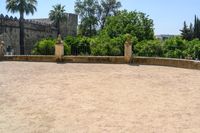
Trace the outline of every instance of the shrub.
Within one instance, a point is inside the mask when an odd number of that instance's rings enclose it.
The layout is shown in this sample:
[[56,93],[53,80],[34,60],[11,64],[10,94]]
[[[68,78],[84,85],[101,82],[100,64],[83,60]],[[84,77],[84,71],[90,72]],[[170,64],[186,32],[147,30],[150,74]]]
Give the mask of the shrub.
[[90,46],[90,38],[84,37],[77,37],[67,36],[64,41],[67,45],[68,44],[71,48],[71,54],[76,55],[89,55],[91,53]]
[[163,56],[163,46],[161,41],[159,40],[148,40],[150,41],[144,40],[146,41],[142,41],[138,43],[134,46],[134,51],[136,55],[141,56],[156,57],[158,56],[161,57]]
[[187,56],[185,52],[184,52],[187,48],[186,41],[182,39],[179,37],[172,37],[174,38],[170,38],[166,40],[165,39],[163,46],[164,46],[163,50],[164,48],[164,56],[170,58],[185,58]]
[[[55,48],[56,40],[50,39],[44,39],[42,40],[37,42],[32,51],[32,54],[35,55],[54,55],[55,53]],[[66,44],[64,42],[64,54],[66,55],[70,53],[70,47]]]
[[186,43],[187,47],[188,48],[184,51],[188,57],[192,57],[194,59],[199,59],[200,61],[200,41],[197,39],[195,39],[191,41],[187,41],[187,45]]
[[97,56],[118,56],[123,55],[124,51],[124,49],[125,37],[123,36],[118,37],[114,38],[111,38],[105,34],[100,34],[102,35],[92,38],[90,42],[91,46],[91,54]]

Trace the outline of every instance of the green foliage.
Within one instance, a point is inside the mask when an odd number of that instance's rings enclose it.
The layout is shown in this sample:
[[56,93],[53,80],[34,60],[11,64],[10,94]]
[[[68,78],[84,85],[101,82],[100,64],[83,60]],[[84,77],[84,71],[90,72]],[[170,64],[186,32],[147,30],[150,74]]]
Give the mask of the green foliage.
[[98,18],[99,26],[102,30],[104,28],[107,17],[110,16],[116,15],[116,12],[117,14],[119,8],[122,6],[120,1],[116,0],[101,0],[99,5],[98,8],[98,12],[97,14]]
[[142,41],[136,44],[134,48],[134,53],[136,53],[136,55],[141,56],[154,57],[158,57],[156,56],[162,57],[163,55],[163,49],[162,42],[159,40],[148,40],[150,41],[145,40],[143,41]]
[[104,32],[105,32],[112,38],[122,36],[120,35],[130,34],[133,36],[137,37],[138,41],[146,40],[150,40],[154,38],[153,21],[154,20],[149,19],[147,15],[141,12],[139,12],[133,11],[129,12],[125,10],[124,11],[120,11],[116,16],[112,16],[107,18],[106,23],[104,28]]
[[49,16],[50,20],[54,21],[54,23],[55,23],[57,28],[58,28],[57,34],[60,34],[60,22],[64,21],[65,19],[65,8],[64,10],[65,6],[63,6],[60,4],[53,6],[53,10],[50,11]]
[[75,12],[80,16],[81,22],[79,26],[79,34],[83,36],[90,36],[90,37],[94,35],[96,35],[96,27],[98,22],[96,14],[97,13],[98,5],[98,0],[76,0],[75,5]]
[[147,40],[139,42],[134,46],[134,53],[139,56],[155,57],[159,57],[176,58],[186,58],[190,57],[193,59],[200,59],[200,41],[197,39],[190,41],[184,40],[179,37],[172,37],[174,38],[170,38],[164,41],[158,40]]
[[172,37],[174,38],[170,38],[164,41],[164,46],[163,44],[164,48],[163,47],[164,51],[165,54],[164,55],[165,57],[176,58],[184,58],[186,57],[186,53],[183,51],[187,49],[186,45],[186,41],[181,39],[180,37]]
[[[32,49],[32,54],[35,55],[54,55],[55,53],[55,48],[56,40],[50,39],[44,39],[42,40],[37,42],[33,50]],[[64,42],[64,54],[66,55],[70,54],[70,47],[66,44]]]
[[125,36],[120,36],[115,38],[111,38],[107,35],[106,34],[102,34],[102,35],[96,37],[92,39],[91,40],[91,54],[97,56],[107,56],[105,55],[112,56],[119,56],[124,54],[124,50]]
[[186,40],[190,40],[189,41],[193,39],[193,26],[191,23],[189,29],[187,25],[185,21],[184,23],[184,26],[182,30],[180,30],[181,32],[182,38]]
[[6,9],[11,12],[14,13],[18,12],[20,13],[20,19],[23,19],[23,16],[21,16],[22,14],[26,13],[28,16],[31,12],[31,14],[35,14],[34,13],[36,10],[37,0],[6,0]]
[[[133,53],[138,56],[157,57],[178,58],[185,58],[190,57],[194,59],[200,59],[200,40],[196,39],[191,41],[184,40],[179,37],[176,37],[170,38],[164,41],[158,40],[146,40],[138,42],[137,38],[126,34],[127,35],[122,35],[118,37],[112,38],[111,38],[105,33],[101,33],[100,35],[92,38],[82,37],[73,37],[69,36],[65,38],[64,43],[64,50],[65,55],[84,55],[105,56],[123,56],[124,54],[124,44],[127,39],[131,39],[131,41],[134,45],[133,49]],[[55,45],[56,41],[52,39],[43,39],[36,44],[32,52],[32,54],[39,55],[54,55],[55,49]]]
[[76,55],[87,55],[91,54],[90,43],[90,38],[84,37],[77,37],[67,36],[64,41],[64,42],[70,46],[71,48],[71,54]]
[[24,55],[24,22],[21,20],[24,20],[24,14],[29,15],[30,13],[33,14],[34,14],[34,13],[37,9],[36,10],[37,0],[6,0],[6,8],[8,12],[15,13],[19,12],[20,16],[19,27],[20,25],[20,54],[23,55]]
[[191,41],[188,41],[186,45],[187,47],[187,49],[183,52],[185,52],[187,57],[192,57],[194,59],[200,59],[200,41],[197,39],[195,39]]
[[181,34],[183,38],[184,39],[189,40],[190,41],[197,38],[198,39],[200,39],[200,21],[198,17],[196,15],[194,21],[194,27],[191,22],[189,29],[186,23],[185,21],[184,24],[182,31],[181,29],[180,32],[181,30]]
[[51,39],[44,39],[38,42],[37,43],[34,48],[32,52],[32,54],[37,55],[54,55],[55,49],[54,44],[55,46],[56,41]]
[[119,1],[115,0],[101,0],[100,2],[97,0],[76,0],[75,5],[75,11],[79,16],[80,20],[80,24],[78,30],[79,35],[84,36],[91,37],[97,35],[98,31],[98,29],[103,29],[106,21],[107,16],[111,16],[115,15],[118,10],[121,6],[121,4]]

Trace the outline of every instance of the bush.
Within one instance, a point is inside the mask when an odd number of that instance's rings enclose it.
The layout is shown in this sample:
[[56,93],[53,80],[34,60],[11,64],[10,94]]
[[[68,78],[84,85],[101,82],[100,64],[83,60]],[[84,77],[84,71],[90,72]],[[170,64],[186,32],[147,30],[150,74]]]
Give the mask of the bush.
[[179,37],[172,37],[174,38],[170,38],[164,41],[164,46],[163,44],[164,48],[163,47],[164,51],[164,54],[165,52],[164,56],[170,58],[184,58],[188,55],[184,52],[187,48],[186,42],[188,42],[184,40]]
[[[184,58],[191,57],[194,59],[199,59],[200,61],[200,40],[196,39],[191,41],[187,41],[180,38],[181,37],[176,37],[170,38],[164,41],[158,40],[145,40],[140,42],[139,43],[137,38],[132,36],[131,40],[134,46],[133,48],[134,54],[139,56],[156,57],[178,58]],[[123,56],[124,54],[124,44],[128,36],[130,39],[130,36],[124,35],[118,36],[120,37],[111,38],[105,33],[102,32],[100,35],[92,38],[82,37],[73,37],[69,36],[65,38],[64,43],[64,51],[65,55],[75,54],[76,55],[84,55],[105,56]],[[37,55],[54,55],[55,49],[55,45],[56,41],[52,39],[44,39],[38,42],[37,42],[33,50],[32,49],[32,54]]]
[[69,36],[65,38],[64,42],[70,46],[71,48],[71,54],[74,55],[89,55],[91,54],[90,45],[90,38],[84,37],[75,37]]
[[[32,54],[35,55],[54,55],[55,53],[55,48],[56,40],[50,39],[44,39],[42,40],[37,42],[35,46],[34,47],[33,51],[32,49]],[[64,54],[66,55],[70,54],[70,47],[66,44],[64,42]]]
[[159,40],[148,40],[150,41],[144,40],[146,41],[142,41],[136,44],[134,48],[134,53],[139,56],[143,56],[154,57],[158,57],[156,56],[162,57],[163,55],[163,46],[161,41]]
[[187,48],[184,52],[186,53],[187,57],[193,57],[191,58],[200,60],[200,43],[199,39],[195,39],[191,41],[186,42],[188,43],[186,44]]
[[91,54],[97,56],[118,56],[123,55],[124,51],[124,49],[125,37],[123,36],[118,37],[114,38],[111,38],[105,34],[100,34],[102,35],[92,38],[90,42],[91,46]]

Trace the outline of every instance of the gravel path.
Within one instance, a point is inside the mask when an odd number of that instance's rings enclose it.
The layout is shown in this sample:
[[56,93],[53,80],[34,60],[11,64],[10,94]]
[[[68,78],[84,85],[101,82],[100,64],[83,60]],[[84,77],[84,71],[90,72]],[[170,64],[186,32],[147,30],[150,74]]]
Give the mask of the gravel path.
[[0,133],[91,133],[200,133],[200,71],[168,67],[154,66],[139,66],[119,64],[67,64],[45,63],[21,62],[0,62]]

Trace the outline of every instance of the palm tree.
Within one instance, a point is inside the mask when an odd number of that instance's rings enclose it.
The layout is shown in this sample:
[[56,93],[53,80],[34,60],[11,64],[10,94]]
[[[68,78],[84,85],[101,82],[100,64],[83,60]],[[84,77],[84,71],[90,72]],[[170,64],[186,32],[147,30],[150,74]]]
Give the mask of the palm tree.
[[65,6],[60,5],[62,4],[58,4],[53,6],[53,10],[50,11],[49,16],[50,20],[54,21],[54,22],[56,25],[58,32],[57,30],[57,35],[61,34],[60,33],[60,23],[66,19],[65,14],[65,8],[64,10]]
[[36,10],[37,0],[6,0],[6,9],[12,13],[14,13],[19,12],[20,16],[20,22],[19,20],[20,30],[20,55],[24,55],[24,22],[23,24],[24,20],[24,14],[29,15],[31,12],[32,16]]

